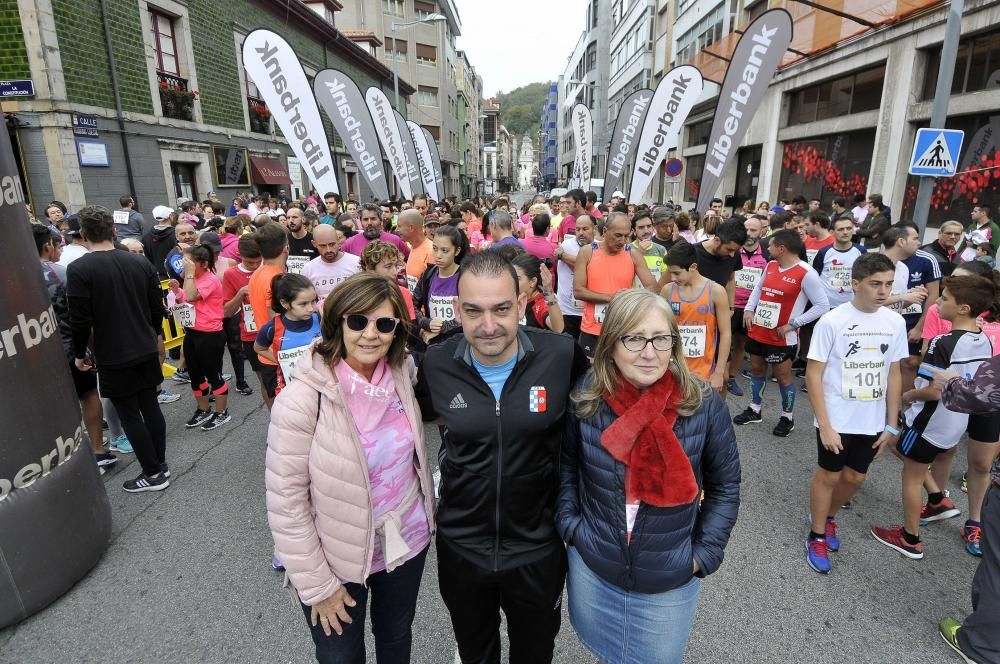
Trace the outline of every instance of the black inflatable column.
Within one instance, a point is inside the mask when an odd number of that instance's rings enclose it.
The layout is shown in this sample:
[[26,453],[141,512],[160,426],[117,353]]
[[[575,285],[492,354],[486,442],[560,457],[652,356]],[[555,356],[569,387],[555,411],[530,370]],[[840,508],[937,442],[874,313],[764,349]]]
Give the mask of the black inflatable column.
[[112,524],[109,501],[81,426],[81,412],[40,269],[24,205],[24,196],[7,131],[0,131],[0,282],[0,628],[16,623],[54,602],[97,563],[108,544]]

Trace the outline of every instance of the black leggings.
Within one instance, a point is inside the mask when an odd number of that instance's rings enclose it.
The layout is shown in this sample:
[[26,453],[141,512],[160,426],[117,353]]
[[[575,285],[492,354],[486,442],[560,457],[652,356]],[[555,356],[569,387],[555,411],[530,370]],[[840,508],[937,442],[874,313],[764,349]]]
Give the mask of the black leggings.
[[241,312],[223,320],[226,337],[226,343],[229,353],[237,385],[245,384],[245,371],[243,349],[240,331],[240,318],[242,314]]
[[222,395],[228,393],[228,387],[222,376],[223,354],[226,343],[226,333],[222,330],[211,332],[202,332],[187,328],[185,332],[183,345],[186,363],[191,382],[192,390],[195,396]]

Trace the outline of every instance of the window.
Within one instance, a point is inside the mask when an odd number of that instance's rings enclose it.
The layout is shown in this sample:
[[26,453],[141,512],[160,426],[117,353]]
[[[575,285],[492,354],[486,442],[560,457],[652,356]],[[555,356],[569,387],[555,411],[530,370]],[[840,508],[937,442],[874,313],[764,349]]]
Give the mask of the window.
[[431,66],[436,65],[437,61],[436,46],[417,43],[416,46],[416,55],[418,64],[431,65]]
[[438,87],[420,86],[419,85],[417,93],[417,102],[419,105],[436,107],[439,105],[438,92]]
[[591,42],[587,47],[585,56],[586,64],[586,70],[588,73],[592,71],[596,68],[597,54],[597,47],[596,42]]
[[698,197],[700,183],[704,171],[705,159],[705,155],[689,156],[686,159],[684,196],[683,200],[688,201],[696,201]]
[[255,84],[249,76],[245,68],[244,69],[244,78],[248,97],[251,97],[259,99],[261,98],[260,92]]
[[422,127],[428,131],[436,142],[440,140],[440,129],[438,126],[434,126],[422,125]]
[[431,14],[436,12],[436,8],[433,2],[429,2],[422,0],[414,0],[414,10],[416,19],[424,19]]
[[[955,94],[969,93],[988,89],[990,80],[995,72],[1000,69],[1000,30],[967,38],[960,42],[958,50],[951,92]],[[933,99],[937,82],[941,50],[939,46],[928,54],[923,94],[923,99]]]
[[878,109],[881,104],[883,81],[885,73],[885,66],[881,65],[874,68],[850,74],[844,77],[827,81],[791,92],[788,97],[789,107],[787,126],[795,125]]
[[387,56],[394,54],[398,62],[406,62],[407,60],[408,45],[407,41],[398,39],[393,44],[393,39],[389,37],[385,37],[385,48]]
[[397,17],[405,17],[405,5],[404,0],[383,0],[383,12]]
[[875,147],[875,129],[869,129],[856,132],[828,135],[785,144],[781,161],[782,165],[777,196],[788,199],[798,195],[819,199],[828,207],[833,198],[840,196],[850,199],[855,195],[866,191]]
[[157,69],[162,72],[179,76],[180,74],[178,62],[176,41],[174,31],[173,19],[163,14],[151,11],[150,18]]

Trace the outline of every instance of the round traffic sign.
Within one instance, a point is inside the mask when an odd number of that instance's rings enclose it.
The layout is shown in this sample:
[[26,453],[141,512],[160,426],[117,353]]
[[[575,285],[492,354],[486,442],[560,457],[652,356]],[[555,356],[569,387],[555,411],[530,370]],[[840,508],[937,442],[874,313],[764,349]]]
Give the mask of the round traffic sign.
[[680,159],[674,158],[670,159],[666,160],[664,168],[666,174],[671,177],[677,177],[683,172],[683,163]]

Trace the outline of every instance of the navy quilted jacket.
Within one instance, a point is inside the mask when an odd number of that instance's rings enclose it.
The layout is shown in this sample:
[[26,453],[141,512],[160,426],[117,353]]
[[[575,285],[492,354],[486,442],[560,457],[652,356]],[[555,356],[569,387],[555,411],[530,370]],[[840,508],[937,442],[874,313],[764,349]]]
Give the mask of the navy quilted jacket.
[[624,465],[614,459],[600,444],[601,433],[618,417],[605,402],[592,417],[581,421],[569,412],[561,452],[560,488],[556,518],[557,528],[562,539],[576,549],[590,569],[605,580],[627,590],[645,593],[661,593],[681,586],[690,579],[693,559],[698,561],[701,577],[718,570],[738,512],[741,471],[735,436],[726,404],[717,393],[706,391],[705,400],[697,412],[690,416],[677,418],[674,430],[690,461],[699,485],[704,491],[704,499],[699,508],[698,501],[683,506],[664,508],[641,504],[634,525],[630,543],[626,537]]

